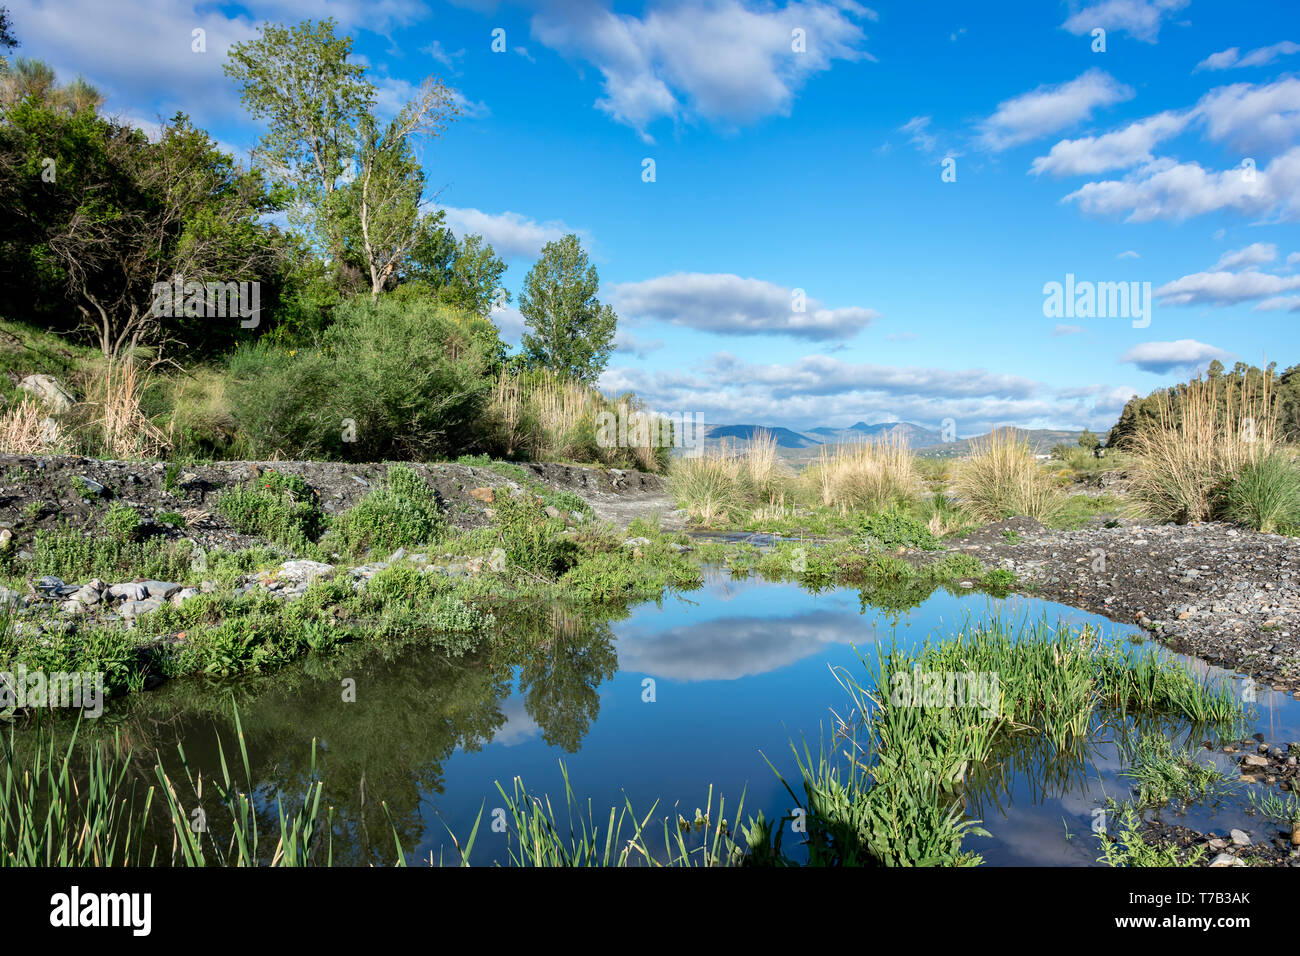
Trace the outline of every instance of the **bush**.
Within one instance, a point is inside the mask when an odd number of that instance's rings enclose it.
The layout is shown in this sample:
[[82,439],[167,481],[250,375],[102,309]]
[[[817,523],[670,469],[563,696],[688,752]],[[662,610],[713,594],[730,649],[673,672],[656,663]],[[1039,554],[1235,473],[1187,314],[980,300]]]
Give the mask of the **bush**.
[[100,521],[105,532],[114,539],[124,542],[131,540],[140,526],[140,515],[136,509],[117,503],[113,503]]
[[998,429],[974,445],[972,457],[963,463],[957,472],[955,488],[964,508],[981,521],[995,521],[1014,516],[1026,516],[1045,522],[1053,518],[1061,509],[1063,502],[1050,477],[1038,467],[1031,444],[1017,436],[1012,429]]
[[564,573],[578,561],[578,551],[575,542],[561,535],[566,526],[564,520],[547,517],[542,503],[526,493],[515,496],[499,496],[494,504],[494,523],[498,539],[511,567],[518,567],[538,573],[557,576]]
[[305,550],[325,529],[325,518],[317,506],[315,493],[303,478],[270,470],[260,477],[254,485],[235,488],[221,494],[216,501],[216,508],[239,533],[258,536],[298,551]]
[[403,459],[422,460],[453,455],[476,445],[476,429],[490,389],[491,349],[479,318],[468,319],[452,309],[429,301],[400,302],[385,296],[374,302],[363,296],[338,307],[334,324],[324,333],[317,347],[293,349],[265,341],[237,350],[229,366],[240,387],[233,393],[232,414],[255,454],[359,460]]
[[927,526],[908,514],[895,510],[868,515],[858,523],[862,534],[882,548],[891,549],[902,547],[924,550],[937,550],[940,546],[937,539]]
[[433,543],[441,536],[447,523],[439,509],[436,492],[415,472],[406,466],[393,466],[388,472],[384,486],[374,490],[353,508],[340,515],[334,523],[333,536],[343,548],[355,553],[368,549],[391,551],[397,548]]
[[1300,471],[1279,453],[1275,452],[1254,462],[1248,462],[1234,475],[1230,477],[1222,495],[1222,514],[1231,520],[1264,533],[1293,533],[1300,529]]
[[805,473],[805,480],[813,485],[814,493],[825,506],[877,512],[908,506],[916,501],[920,485],[915,466],[915,459],[901,440],[894,439],[838,445],[832,454],[823,447],[819,462],[810,466]]

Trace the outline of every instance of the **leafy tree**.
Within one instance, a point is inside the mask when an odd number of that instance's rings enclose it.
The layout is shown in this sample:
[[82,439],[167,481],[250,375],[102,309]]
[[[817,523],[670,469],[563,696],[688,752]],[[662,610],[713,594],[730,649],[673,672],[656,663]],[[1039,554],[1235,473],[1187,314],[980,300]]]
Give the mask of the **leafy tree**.
[[97,111],[104,102],[104,96],[80,75],[71,83],[59,86],[53,67],[43,61],[20,57],[11,64],[0,59],[0,108],[8,108],[31,98],[44,105],[74,114],[83,110]]
[[448,228],[436,229],[413,253],[407,268],[402,277],[403,281],[423,284],[440,301],[487,318],[494,308],[510,301],[511,294],[499,285],[507,266],[480,234],[469,234],[458,241]]
[[1088,429],[1084,429],[1077,441],[1078,447],[1087,451],[1095,453],[1100,444],[1099,438]]
[[[13,32],[12,23],[8,9],[0,6],[0,50],[12,49],[20,44]],[[4,58],[0,56],[0,64],[4,63]]]
[[412,149],[417,138],[437,137],[458,114],[455,92],[430,78],[386,126],[375,118],[376,89],[365,77],[364,66],[350,61],[352,38],[336,36],[334,19],[317,22],[307,20],[291,28],[266,24],[257,38],[232,45],[225,71],[239,84],[244,104],[255,118],[264,120],[269,128],[254,154],[257,164],[296,192],[295,222],[309,228],[319,248],[329,259],[341,284],[351,287],[369,286],[372,298],[395,284],[413,250],[425,245],[441,221],[424,210],[424,175]]
[[527,322],[522,347],[528,360],[579,382],[592,383],[600,376],[611,354],[617,319],[614,309],[596,299],[599,283],[597,271],[588,261],[576,235],[570,234],[544,246],[540,259],[527,274],[520,297],[520,310]]
[[257,173],[246,172],[180,113],[165,125],[157,142],[151,142],[141,131],[83,110],[70,115],[30,96],[4,112],[6,121],[0,128],[0,169],[11,175],[0,176],[0,248],[16,253],[20,267],[32,270],[30,276],[2,269],[8,301],[39,300],[48,309],[52,303],[79,316],[106,357],[116,357],[141,344],[159,345],[170,338],[207,334],[212,324],[207,315],[160,315],[155,308],[154,286],[182,277],[185,282],[259,281],[275,270],[277,232],[260,224],[260,216],[280,208]]
[[253,118],[263,120],[269,128],[254,151],[255,162],[295,190],[294,221],[311,229],[327,255],[344,258],[344,241],[338,224],[326,214],[349,159],[353,156],[359,119],[373,108],[374,87],[363,79],[364,67],[350,61],[352,38],[335,36],[333,18],[316,23],[307,20],[291,28],[278,24],[263,25],[257,38],[232,45],[224,71],[239,84],[243,104]]

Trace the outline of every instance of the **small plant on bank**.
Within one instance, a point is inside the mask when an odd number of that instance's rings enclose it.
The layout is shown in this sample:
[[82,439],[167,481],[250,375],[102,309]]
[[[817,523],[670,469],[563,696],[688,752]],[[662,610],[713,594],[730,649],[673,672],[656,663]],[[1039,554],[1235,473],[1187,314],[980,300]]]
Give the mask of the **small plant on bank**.
[[131,541],[135,536],[141,523],[140,515],[136,509],[115,502],[101,518],[101,525],[107,535],[121,542]]
[[217,497],[216,508],[242,534],[255,535],[299,551],[305,550],[318,538],[325,528],[325,517],[317,507],[314,492],[301,476],[288,475],[272,470],[260,476],[254,484],[230,489]]
[[1051,520],[1061,508],[1062,500],[1049,475],[1039,468],[1029,441],[1019,438],[1012,429],[998,429],[974,445],[972,457],[959,468],[955,482],[956,490],[966,510],[982,521],[996,521],[1015,516],[1031,517],[1045,523]]
[[1140,807],[1162,806],[1173,800],[1189,801],[1204,798],[1228,780],[1216,767],[1197,763],[1187,752],[1176,751],[1171,740],[1159,733],[1146,733],[1139,738],[1134,749],[1134,757],[1131,766],[1119,775],[1135,780],[1136,800]]
[[399,548],[435,543],[446,530],[446,521],[439,508],[436,492],[416,472],[405,466],[393,466],[388,472],[384,485],[372,491],[354,507],[338,517],[334,524],[332,538],[343,548],[354,553],[360,553],[366,550],[391,551]]
[[178,528],[186,526],[186,519],[180,513],[172,511],[157,512],[155,516],[155,521],[160,524],[170,525]]
[[905,548],[930,551],[939,549],[940,545],[937,539],[927,526],[907,513],[892,509],[863,517],[859,523],[861,532],[869,545],[886,549]]
[[1300,530],[1300,470],[1279,452],[1275,452],[1245,464],[1229,479],[1222,494],[1222,512],[1229,520],[1264,533],[1294,534]]

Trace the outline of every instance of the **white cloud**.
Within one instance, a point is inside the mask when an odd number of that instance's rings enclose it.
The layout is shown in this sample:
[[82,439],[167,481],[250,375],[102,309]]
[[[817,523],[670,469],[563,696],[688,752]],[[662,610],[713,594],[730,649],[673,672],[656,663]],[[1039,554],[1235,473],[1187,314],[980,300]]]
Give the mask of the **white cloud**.
[[1140,259],[1140,254],[1132,250],[1127,250],[1117,255],[1116,259]]
[[1071,81],[1057,85],[1043,85],[1034,90],[1001,102],[994,113],[980,124],[980,141],[986,148],[999,151],[1060,131],[1090,117],[1097,108],[1112,105],[1132,98],[1135,92],[1100,69],[1092,68]]
[[1231,358],[1231,354],[1213,346],[1189,338],[1175,341],[1143,343],[1129,350],[1120,357],[1120,362],[1132,364],[1143,370],[1157,374],[1164,374],[1177,369],[1188,369],[1210,360]]
[[1144,42],[1155,43],[1164,17],[1187,6],[1189,0],[1099,0],[1081,9],[1068,18],[1063,25],[1064,29],[1076,35],[1090,34],[1093,29],[1099,27],[1109,31],[1123,31]]
[[1122,179],[1088,183],[1063,198],[1062,202],[1077,202],[1081,211],[1091,214],[1123,217],[1130,222],[1144,222],[1161,219],[1179,222],[1192,217],[1221,210],[1230,210],[1246,215],[1260,216],[1271,215],[1282,221],[1300,219],[1300,146],[1276,158],[1264,168],[1247,170],[1235,168],[1217,172],[1206,170],[1196,163],[1179,163],[1171,159],[1160,159],[1139,168]]
[[1052,334],[1055,337],[1081,334],[1087,331],[1084,327],[1076,325],[1062,324],[1057,324],[1054,328]]
[[1196,65],[1195,71],[1206,70],[1218,70],[1266,65],[1280,56],[1288,56],[1300,52],[1300,45],[1291,41],[1282,41],[1272,45],[1258,48],[1251,51],[1243,57],[1239,56],[1239,47],[1232,47],[1209,56]]
[[497,254],[506,259],[536,257],[546,243],[557,240],[569,233],[585,234],[558,220],[539,222],[516,212],[488,213],[475,208],[441,207],[445,211],[447,225],[457,237],[477,233],[493,246]]
[[1300,311],[1300,296],[1280,296],[1267,299],[1255,305],[1251,311],[1262,312],[1286,310],[1291,311]]
[[[750,123],[770,115],[788,115],[795,95],[810,75],[830,69],[835,60],[854,61],[872,58],[861,47],[866,38],[857,20],[876,18],[874,12],[855,3],[802,0],[781,7],[749,0],[706,0],[700,3],[664,3],[651,7],[640,17],[612,12],[592,3],[556,4],[537,12],[531,20],[532,37],[558,52],[593,63],[602,75],[603,95],[594,105],[650,140],[647,128],[658,119],[705,120],[734,124]],[[792,50],[792,30],[805,30],[806,48],[803,53]]]
[[1217,271],[1191,274],[1161,286],[1155,293],[1162,304],[1177,305],[1207,304],[1230,305],[1274,295],[1291,290],[1300,289],[1300,276],[1285,277],[1254,271],[1236,272]]
[[1111,386],[1051,395],[1040,384],[1020,377],[975,369],[960,370],[847,363],[831,357],[811,354],[787,364],[763,365],[746,363],[726,353],[717,353],[695,371],[651,371],[623,366],[607,370],[599,383],[606,392],[633,390],[657,410],[698,412],[714,423],[759,422],[777,423],[796,428],[822,425],[836,421],[869,421],[906,420],[937,427],[946,416],[957,420],[959,434],[979,434],[993,426],[1014,423],[1027,427],[1109,427],[1131,390],[1119,398]]
[[1046,173],[1057,177],[1094,174],[1112,169],[1124,169],[1154,159],[1152,151],[1157,144],[1182,132],[1194,116],[1191,112],[1178,112],[1168,111],[1133,123],[1123,129],[1102,135],[1062,141],[1053,146],[1048,155],[1033,160],[1030,170],[1035,175]]
[[815,340],[850,338],[879,315],[874,310],[857,307],[828,308],[813,298],[805,298],[803,311],[795,311],[795,290],[761,280],[729,274],[680,273],[616,285],[610,291],[610,298],[620,313],[641,319],[654,319],[722,335],[781,334]]
[[1300,137],[1300,78],[1288,77],[1272,83],[1260,85],[1241,83],[1216,88],[1203,96],[1195,109],[1204,120],[1208,137],[1213,141],[1226,143],[1233,148],[1248,154],[1252,151],[1276,151],[1288,147]]
[[660,339],[648,340],[639,339],[632,333],[627,331],[620,327],[616,331],[614,342],[614,351],[624,353],[632,354],[639,358],[644,358],[651,352],[663,348],[665,343]]
[[1241,249],[1225,252],[1214,266],[1214,270],[1223,270],[1262,265],[1272,262],[1277,258],[1278,250],[1276,245],[1271,243],[1255,242]]

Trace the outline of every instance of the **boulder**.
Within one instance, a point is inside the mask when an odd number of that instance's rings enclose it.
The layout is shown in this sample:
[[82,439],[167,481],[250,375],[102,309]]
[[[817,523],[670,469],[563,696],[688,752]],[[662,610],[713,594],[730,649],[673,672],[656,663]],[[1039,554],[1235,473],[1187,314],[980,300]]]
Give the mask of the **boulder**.
[[69,410],[77,401],[68,389],[52,376],[44,374],[32,374],[19,381],[18,387],[37,398],[54,411],[61,412]]

